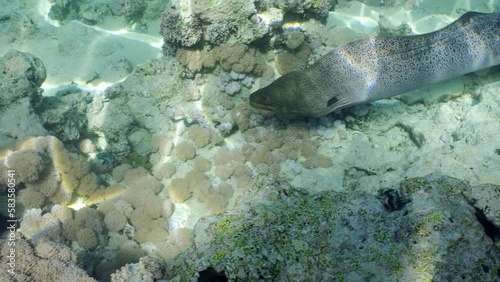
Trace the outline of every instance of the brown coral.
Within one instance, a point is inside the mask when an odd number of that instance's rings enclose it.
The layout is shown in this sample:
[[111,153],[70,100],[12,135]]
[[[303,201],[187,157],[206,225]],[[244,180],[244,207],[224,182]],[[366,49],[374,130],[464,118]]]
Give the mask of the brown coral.
[[260,76],[265,68],[265,61],[264,56],[260,53],[244,44],[237,43],[235,44],[222,44],[214,48],[212,52],[215,59],[221,66],[225,70],[230,71],[232,70],[239,73],[249,73],[253,72],[255,75]]
[[286,51],[279,53],[276,57],[276,66],[279,73],[283,75],[292,71],[304,69],[307,65],[307,61],[311,53],[310,47],[305,44],[301,47],[296,49],[291,52]]
[[215,61],[212,55],[208,52],[204,50],[200,50],[185,48],[179,48],[176,53],[176,57],[179,62],[192,72],[198,72],[205,68],[209,69],[215,67]]

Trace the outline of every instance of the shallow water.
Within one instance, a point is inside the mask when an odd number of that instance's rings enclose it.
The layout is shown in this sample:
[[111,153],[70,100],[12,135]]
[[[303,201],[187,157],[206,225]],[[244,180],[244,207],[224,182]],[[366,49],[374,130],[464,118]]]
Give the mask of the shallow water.
[[[438,227],[448,231],[442,220],[433,231],[426,218],[454,218],[455,212],[465,219],[460,228],[474,228],[472,233],[484,236],[473,243],[480,251],[493,240],[492,256],[473,257],[484,261],[479,276],[469,276],[477,266],[464,266],[465,280],[495,281],[498,270],[498,230],[500,170],[500,73],[497,66],[424,87],[403,95],[341,110],[322,117],[284,120],[270,112],[249,107],[248,95],[292,69],[306,67],[333,49],[353,40],[380,35],[405,35],[426,33],[445,27],[467,11],[499,12],[499,6],[492,1],[397,1],[340,1],[328,12],[324,7],[276,4],[267,0],[255,6],[253,1],[172,2],[174,8],[162,23],[161,15],[167,5],[161,1],[137,1],[129,0],[54,2],[29,0],[4,3],[0,16],[1,93],[0,108],[0,161],[2,192],[2,225],[17,223],[3,234],[1,277],[11,279],[12,271],[20,281],[53,281],[79,277],[85,281],[110,281],[112,274],[126,264],[138,263],[140,257],[154,258],[171,273],[157,272],[153,279],[215,279],[284,281],[292,277],[298,281],[359,281],[370,277],[379,282],[390,266],[389,281],[447,281],[448,275],[441,265],[461,266],[450,258],[440,260],[442,249],[457,242],[448,238],[463,235],[439,233]],[[388,203],[387,189],[401,192],[400,183],[425,176],[431,188],[416,191],[411,202]],[[320,243],[349,251],[341,254],[352,266],[315,268],[336,261],[327,253],[315,262],[302,263]],[[278,256],[264,243],[255,242],[257,259],[246,249],[230,249],[239,242],[221,246],[217,244],[230,238],[248,241],[273,239],[281,249]],[[403,222],[387,206],[410,216],[416,243],[398,241],[397,249],[386,234],[403,234]],[[343,246],[355,246],[363,236],[379,240],[366,248],[391,262],[371,265],[363,250]],[[354,225],[352,233],[342,229],[332,229],[348,239],[340,241],[319,238],[324,223]],[[41,263],[32,269],[26,268],[22,258],[34,255],[48,264],[61,261],[66,267],[53,270]],[[483,210],[493,231],[483,231],[474,208]],[[339,208],[337,213],[323,213],[326,203],[313,197],[335,201],[327,209]],[[206,247],[207,256],[196,260],[191,255]],[[300,228],[313,239],[291,235]],[[408,255],[394,263],[396,249]],[[9,242],[17,242],[18,252],[8,251]],[[174,257],[189,264],[184,272]],[[139,277],[120,272],[127,282]],[[258,225],[265,235],[252,237]],[[430,264],[423,266],[414,258],[420,256]],[[16,253],[13,266],[8,264],[11,253]],[[289,206],[304,204],[296,213]],[[247,238],[230,231],[249,232]],[[456,253],[468,252],[467,246],[461,246]],[[468,195],[453,203],[456,194]],[[448,186],[464,188],[459,194]],[[269,236],[283,231],[284,238]],[[473,185],[459,184],[449,176]],[[311,225],[304,225],[311,211]],[[233,263],[236,256],[246,263]],[[31,54],[11,53],[9,49]]]

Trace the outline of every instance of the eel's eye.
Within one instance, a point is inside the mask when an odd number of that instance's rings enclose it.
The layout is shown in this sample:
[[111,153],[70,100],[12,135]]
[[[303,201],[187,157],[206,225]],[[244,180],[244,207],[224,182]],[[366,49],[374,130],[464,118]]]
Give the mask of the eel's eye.
[[338,103],[338,98],[336,97],[332,97],[332,98],[328,100],[327,104],[327,108],[328,107],[336,103],[337,101]]

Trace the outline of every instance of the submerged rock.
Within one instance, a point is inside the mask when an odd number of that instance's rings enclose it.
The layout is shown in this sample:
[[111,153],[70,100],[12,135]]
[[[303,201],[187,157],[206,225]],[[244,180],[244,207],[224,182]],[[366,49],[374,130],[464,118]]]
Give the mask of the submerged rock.
[[[167,264],[168,279],[186,281],[212,273],[225,277],[231,281],[363,281],[369,279],[375,281],[405,281],[416,280],[451,281],[460,278],[465,280],[490,281],[498,279],[499,249],[492,244],[498,244],[499,227],[481,212],[487,207],[475,206],[471,193],[475,188],[460,180],[444,176],[430,175],[425,177],[410,179],[402,182],[396,194],[406,196],[406,204],[399,209],[387,210],[374,194],[356,191],[345,193],[330,191],[307,195],[282,183],[270,182],[257,186],[258,191],[250,192],[241,208],[235,211],[205,219],[199,222],[195,230],[195,244],[188,252]],[[497,202],[500,195],[498,186],[488,186],[492,200]]]

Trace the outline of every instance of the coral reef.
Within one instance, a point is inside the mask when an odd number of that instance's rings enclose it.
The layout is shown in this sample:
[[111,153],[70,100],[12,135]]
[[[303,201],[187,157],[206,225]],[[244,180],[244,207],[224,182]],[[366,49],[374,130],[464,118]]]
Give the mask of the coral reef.
[[[129,78],[102,91],[99,83],[107,79],[88,80],[89,88],[100,87],[94,92],[74,83],[59,87],[55,96],[42,96],[40,87],[46,76],[42,61],[27,53],[12,51],[0,59],[0,107],[0,145],[6,145],[0,155],[0,170],[15,169],[18,194],[19,249],[27,254],[15,279],[22,281],[60,280],[71,281],[109,281],[172,281],[249,280],[298,281],[311,280],[343,281],[382,280],[457,280],[498,280],[499,205],[498,138],[497,92],[494,84],[481,82],[499,81],[496,73],[486,71],[461,79],[453,89],[458,93],[437,95],[427,99],[428,89],[394,100],[359,106],[321,118],[283,122],[273,115],[250,108],[247,96],[256,88],[272,81],[275,75],[302,68],[344,40],[366,35],[355,31],[360,18],[322,21],[333,1],[238,1],[136,0],[69,1],[55,0],[52,13],[60,12],[62,30],[77,31],[58,38],[55,48],[63,56],[74,56],[85,51],[97,31],[69,19],[79,19],[88,24],[99,24],[105,15],[118,17],[142,31],[146,19],[158,19],[162,5],[173,5],[162,16],[162,33],[170,56],[151,60],[132,69],[134,58],[104,60],[103,75],[115,69]],[[44,35],[38,22],[23,16],[12,16],[0,11],[0,22],[15,25],[20,37],[9,34],[18,43],[33,34]],[[409,25],[393,25],[381,16],[378,26],[381,34],[407,34]],[[109,46],[108,41],[95,40],[100,60],[129,43]],[[469,179],[476,187],[456,179],[434,175],[414,178],[435,171]],[[7,179],[0,173],[0,192],[5,192]],[[13,280],[0,265],[0,280]],[[400,0],[386,0],[384,5],[392,6]],[[361,4],[351,1],[343,1],[345,6]],[[457,99],[443,103],[450,94]],[[379,6],[380,1],[363,1]],[[52,79],[46,86],[51,91]]]
[[[161,33],[164,38],[164,55],[170,55],[176,52],[177,59],[192,72],[199,72],[205,69],[210,69],[219,64],[224,70],[245,73],[252,73],[257,76],[262,76],[266,68],[263,58],[262,50],[279,48],[280,37],[285,36],[284,45],[291,50],[295,49],[302,45],[305,37],[303,32],[297,31],[287,32],[279,29],[283,23],[283,12],[277,12],[280,8],[287,13],[298,14],[306,21],[306,14],[322,18],[326,17],[331,6],[330,1],[259,1],[239,0],[230,2],[218,1],[198,1],[191,3],[180,1],[174,4],[174,8],[166,9],[162,16]],[[256,42],[255,46],[259,46],[259,50],[249,45]]]

